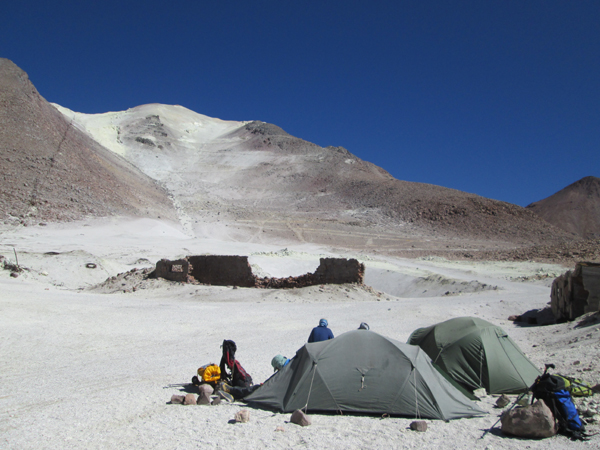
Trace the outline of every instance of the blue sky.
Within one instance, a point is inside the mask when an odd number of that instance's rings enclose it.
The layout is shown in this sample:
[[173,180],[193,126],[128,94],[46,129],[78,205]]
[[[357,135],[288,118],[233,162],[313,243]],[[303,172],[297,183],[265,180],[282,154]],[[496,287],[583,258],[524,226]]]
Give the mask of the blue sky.
[[146,103],[178,104],[202,114],[227,120],[259,120],[276,124],[289,133],[322,146],[342,146],[359,157],[382,167],[399,179],[440,185],[524,206],[548,196],[587,175],[600,176],[600,2],[583,0],[363,1],[176,1],[40,1],[18,0],[0,6],[0,56],[10,59],[25,71],[44,98],[78,112],[95,113],[123,110]]

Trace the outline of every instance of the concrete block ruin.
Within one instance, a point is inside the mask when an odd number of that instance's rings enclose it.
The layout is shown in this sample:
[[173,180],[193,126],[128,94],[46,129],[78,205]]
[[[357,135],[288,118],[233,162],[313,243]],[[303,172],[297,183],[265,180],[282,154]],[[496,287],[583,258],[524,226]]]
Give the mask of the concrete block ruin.
[[173,281],[225,286],[268,288],[296,288],[314,285],[327,284],[363,283],[365,267],[355,259],[329,258],[321,258],[319,266],[314,273],[308,273],[297,277],[275,278],[268,277],[260,278],[253,275],[247,256],[234,256],[207,255],[203,256],[189,256],[183,259],[172,261],[163,258],[157,264],[153,276]]
[[592,312],[598,312],[600,309],[600,263],[581,262],[577,263],[574,271],[569,271],[555,279],[552,285],[551,296],[551,306],[552,312],[558,321],[570,321],[584,314]]

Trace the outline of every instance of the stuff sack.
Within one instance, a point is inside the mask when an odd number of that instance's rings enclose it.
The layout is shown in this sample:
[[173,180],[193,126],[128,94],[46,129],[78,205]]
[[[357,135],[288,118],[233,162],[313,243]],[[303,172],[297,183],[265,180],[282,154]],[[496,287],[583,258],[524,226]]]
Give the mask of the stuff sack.
[[210,363],[198,368],[197,373],[200,380],[207,383],[213,383],[217,381],[221,378],[221,371],[219,366],[213,363]]
[[570,436],[574,439],[583,439],[584,426],[579,417],[578,412],[572,400],[571,393],[565,388],[567,387],[566,380],[562,377],[548,374],[544,374],[536,379],[531,389],[534,398],[543,400],[552,412],[559,426],[559,432]]

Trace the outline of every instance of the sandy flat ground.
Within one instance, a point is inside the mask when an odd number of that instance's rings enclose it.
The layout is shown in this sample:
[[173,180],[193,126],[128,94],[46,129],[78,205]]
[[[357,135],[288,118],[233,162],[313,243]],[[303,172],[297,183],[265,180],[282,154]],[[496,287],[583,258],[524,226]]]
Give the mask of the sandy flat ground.
[[[232,338],[238,345],[237,358],[258,383],[272,375],[271,358],[279,353],[292,357],[321,317],[326,317],[335,335],[357,328],[363,320],[379,333],[405,342],[412,330],[454,317],[472,315],[502,326],[541,370],[546,362],[556,363],[558,372],[579,376],[593,384],[599,383],[600,324],[581,326],[577,322],[542,327],[520,326],[507,320],[508,316],[547,307],[552,279],[567,268],[540,263],[452,262],[440,258],[402,259],[366,254],[344,254],[308,244],[283,247],[191,238],[174,225],[154,220],[115,220],[110,221],[0,229],[0,254],[14,262],[16,249],[20,265],[27,268],[17,279],[0,269],[0,448],[14,449],[111,448],[177,449],[210,448],[309,448],[354,449],[375,448],[533,448],[599,448],[600,440],[573,442],[561,437],[538,441],[509,438],[496,429],[479,439],[499,418],[500,411],[492,407],[496,399],[488,396],[479,404],[491,413],[485,417],[444,422],[428,420],[429,431],[421,434],[407,429],[413,418],[390,418],[312,414],[312,426],[304,428],[289,423],[290,415],[250,408],[250,423],[230,424],[236,412],[249,407],[239,402],[214,406],[185,406],[168,404],[172,395],[185,393],[197,367],[210,362],[219,362],[221,341]],[[227,287],[184,285],[156,280],[132,291],[130,282],[123,278],[123,291],[109,293],[100,285],[108,278],[124,272],[152,267],[161,257],[170,259],[193,254],[247,254],[256,273],[274,276],[298,275],[316,269],[321,256],[355,257],[366,264],[366,288],[351,285],[314,287],[289,290],[264,290]],[[85,268],[88,263],[97,264],[95,269]]]

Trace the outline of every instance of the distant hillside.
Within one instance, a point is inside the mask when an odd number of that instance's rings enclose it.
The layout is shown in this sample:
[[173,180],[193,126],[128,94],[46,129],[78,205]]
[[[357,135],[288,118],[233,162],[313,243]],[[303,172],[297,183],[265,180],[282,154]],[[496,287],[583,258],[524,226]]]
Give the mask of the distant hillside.
[[277,126],[258,121],[246,122],[224,121],[199,114],[182,107],[158,104],[142,105],[125,111],[91,115],[76,113],[58,105],[52,106],[39,95],[23,71],[8,60],[0,60],[0,145],[4,170],[0,182],[0,218],[27,223],[70,220],[86,216],[139,215],[177,217],[186,231],[197,236],[256,242],[292,242],[324,244],[336,247],[393,252],[411,250],[427,252],[439,246],[462,253],[471,248],[494,248],[557,243],[572,240],[572,236],[522,207],[439,186],[398,180],[381,168],[359,158],[342,147],[321,147],[290,135]]
[[167,188],[177,200],[181,215],[195,233],[208,233],[205,224],[219,222],[219,232],[234,240],[286,239],[352,247],[394,249],[416,239],[434,241],[445,239],[477,240],[479,245],[498,243],[523,245],[569,239],[568,235],[522,207],[439,186],[398,180],[381,168],[362,160],[341,147],[322,147],[290,135],[277,126],[258,121],[248,122],[223,121],[196,113],[180,106],[149,104],[118,112],[90,115],[76,113],[56,105],[58,109],[96,140],[124,157]]
[[600,238],[600,177],[588,176],[568,186],[551,196],[527,206],[528,209],[555,226],[575,235],[588,239]]
[[75,127],[39,94],[24,72],[9,60],[0,58],[0,156],[2,171],[0,175],[0,220],[15,222],[61,221],[77,219],[87,216],[106,216],[110,215],[162,217],[176,219],[175,211],[167,194],[155,181],[142,173],[128,162],[100,145]]

